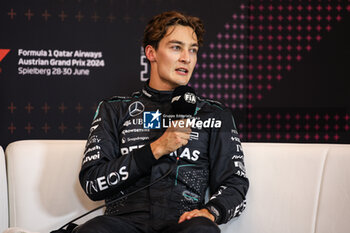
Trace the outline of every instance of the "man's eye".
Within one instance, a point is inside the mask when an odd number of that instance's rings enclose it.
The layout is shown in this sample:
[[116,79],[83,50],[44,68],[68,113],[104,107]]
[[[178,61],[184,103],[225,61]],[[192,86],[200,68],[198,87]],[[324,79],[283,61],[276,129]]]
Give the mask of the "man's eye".
[[190,49],[190,52],[193,53],[197,53],[199,51],[196,49]]
[[180,46],[172,46],[172,49],[176,50],[180,50],[181,49]]

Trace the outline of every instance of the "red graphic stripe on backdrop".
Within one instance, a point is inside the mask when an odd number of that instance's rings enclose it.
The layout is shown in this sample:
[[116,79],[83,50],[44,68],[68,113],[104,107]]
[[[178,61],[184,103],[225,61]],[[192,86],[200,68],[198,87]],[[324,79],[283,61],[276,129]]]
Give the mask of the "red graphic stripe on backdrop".
[[0,49],[0,63],[4,58],[10,51],[10,49]]

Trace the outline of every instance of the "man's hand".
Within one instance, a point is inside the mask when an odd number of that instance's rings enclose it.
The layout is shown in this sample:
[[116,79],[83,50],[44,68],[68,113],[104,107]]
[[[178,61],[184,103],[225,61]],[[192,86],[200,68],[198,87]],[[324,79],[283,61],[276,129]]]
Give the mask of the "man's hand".
[[211,215],[207,209],[203,209],[199,210],[198,209],[194,209],[194,210],[183,213],[180,217],[178,223],[185,222],[183,221],[188,220],[194,217],[201,217],[199,216],[205,217],[209,219],[214,222],[215,218],[212,214]]
[[[164,132],[162,136],[155,141],[150,144],[152,152],[155,158],[158,159],[164,155],[173,152],[182,146],[183,146],[187,144],[190,137],[191,129],[190,127],[181,127],[178,125],[186,126],[186,120],[177,120],[176,128],[172,125]],[[185,122],[181,124],[178,123],[181,121]]]

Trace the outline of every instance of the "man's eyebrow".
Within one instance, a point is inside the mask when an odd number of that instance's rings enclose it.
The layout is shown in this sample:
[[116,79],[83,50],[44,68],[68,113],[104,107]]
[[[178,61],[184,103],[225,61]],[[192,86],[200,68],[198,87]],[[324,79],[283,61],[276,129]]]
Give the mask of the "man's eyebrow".
[[[186,44],[181,41],[175,40],[170,40],[169,42],[168,40],[168,44],[175,44],[184,45]],[[189,46],[191,47],[199,47],[198,43],[194,43]]]

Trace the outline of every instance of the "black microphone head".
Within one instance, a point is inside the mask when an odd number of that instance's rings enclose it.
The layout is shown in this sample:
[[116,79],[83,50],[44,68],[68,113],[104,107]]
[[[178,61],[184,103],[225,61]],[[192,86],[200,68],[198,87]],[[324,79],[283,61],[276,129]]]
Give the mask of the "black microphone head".
[[196,96],[194,89],[188,86],[177,86],[179,87],[175,88],[172,94],[171,103],[173,110],[176,115],[189,115],[193,116],[196,110],[197,97]]

